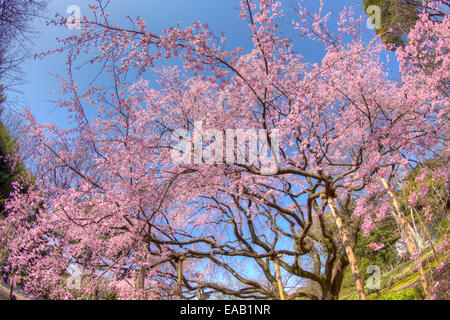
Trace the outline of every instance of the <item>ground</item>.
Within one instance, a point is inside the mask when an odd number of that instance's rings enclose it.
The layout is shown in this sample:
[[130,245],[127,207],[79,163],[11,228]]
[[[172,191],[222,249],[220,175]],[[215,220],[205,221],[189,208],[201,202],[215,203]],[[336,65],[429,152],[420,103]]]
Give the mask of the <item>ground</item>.
[[[382,275],[381,291],[370,291],[366,293],[369,300],[418,300],[423,299],[423,292],[419,272],[413,267],[414,263],[410,261],[401,264],[390,272]],[[438,264],[434,261],[429,264],[424,262],[424,269],[428,283],[439,283],[435,292],[435,299],[440,300],[450,300],[449,284],[450,272],[449,260],[447,258],[444,268],[439,272],[433,271],[432,279],[430,269],[435,269]],[[358,300],[358,295],[355,288],[351,287],[341,292],[340,298],[344,300]],[[441,257],[441,262],[446,259]]]
[[[0,300],[9,300],[10,291],[10,287],[7,284],[0,280]],[[21,292],[17,292],[15,289],[14,294],[18,300],[27,300],[27,299]]]
[[[421,287],[420,279],[417,272],[415,272],[405,277],[401,281],[397,281],[388,289],[384,290],[379,297],[373,293],[368,296],[369,299],[391,299],[395,300],[402,299],[420,299],[419,294],[414,293],[415,290]],[[447,262],[445,266],[439,273],[435,272],[433,275],[433,280],[439,282],[439,285],[436,292],[435,292],[437,300],[450,300],[449,284],[450,278],[450,266]],[[9,296],[10,290],[8,285],[2,281],[0,281],[0,300],[9,300]],[[18,300],[27,300],[27,299],[23,292],[15,290],[14,294]],[[357,294],[355,293],[343,299],[357,299]],[[430,283],[430,274],[428,271],[427,275],[427,279]]]

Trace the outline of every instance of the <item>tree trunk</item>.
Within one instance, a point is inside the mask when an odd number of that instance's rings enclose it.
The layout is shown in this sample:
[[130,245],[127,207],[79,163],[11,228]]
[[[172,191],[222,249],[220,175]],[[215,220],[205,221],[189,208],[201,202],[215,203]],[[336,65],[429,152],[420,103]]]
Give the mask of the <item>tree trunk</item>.
[[282,281],[280,269],[278,259],[278,257],[275,257],[274,260],[275,267],[277,279],[278,287],[280,298],[281,300],[285,300],[285,295],[283,286]]
[[410,224],[409,223],[410,231],[418,247],[422,250],[425,248],[425,243],[421,235],[420,234],[415,222],[415,219],[414,214],[412,208],[411,211],[411,217],[412,225]]
[[180,257],[178,260],[177,271],[177,293],[181,300],[182,298],[183,300],[182,287],[182,270],[183,258]]
[[10,300],[16,300],[16,298],[13,293],[14,291],[14,281],[15,280],[11,279],[10,284]]
[[333,286],[331,281],[327,281],[324,279],[325,280],[320,283],[321,293],[322,293],[321,300],[338,300],[338,297],[334,294],[333,290]]
[[[429,242],[432,249],[434,259],[437,265],[438,263],[439,265],[439,261],[437,253],[434,245],[430,235],[422,218],[421,216],[420,218],[420,214],[417,214],[418,218],[419,221],[423,231],[425,234]],[[413,208],[412,211],[414,211]]]
[[366,297],[363,284],[362,279],[356,260],[352,246],[351,247],[351,242],[343,224],[342,220],[337,211],[336,206],[332,198],[328,198],[328,203],[342,238],[345,249],[351,268],[354,277],[357,290],[360,300],[366,300]]
[[332,278],[331,291],[332,298],[333,300],[337,300],[339,299],[339,295],[342,285],[346,268],[349,264],[348,259],[347,257],[341,256],[339,264],[334,273],[334,277]]
[[[411,254],[416,253],[417,249],[416,245],[410,230],[411,227],[402,212],[399,205],[395,195],[390,189],[388,183],[385,178],[381,178],[381,180],[390,197],[394,207],[395,214],[393,215],[401,231],[405,238],[408,250]],[[426,279],[424,270],[421,263],[420,257],[416,257],[416,261],[419,266],[420,277],[425,296],[428,300],[430,298],[427,281]]]
[[137,277],[136,279],[135,290],[139,295],[140,299],[143,299],[143,292],[145,284],[145,280],[147,271],[145,266],[140,266],[139,272]]

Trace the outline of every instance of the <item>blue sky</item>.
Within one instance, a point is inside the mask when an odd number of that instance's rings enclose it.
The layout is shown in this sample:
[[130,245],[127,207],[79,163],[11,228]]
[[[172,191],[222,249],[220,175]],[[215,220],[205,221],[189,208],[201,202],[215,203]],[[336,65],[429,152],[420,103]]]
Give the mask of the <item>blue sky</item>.
[[[228,40],[226,48],[243,47],[245,52],[251,48],[251,43],[248,37],[248,27],[246,22],[238,18],[238,0],[111,0],[109,10],[112,23],[120,25],[127,25],[131,22],[126,20],[124,16],[129,16],[134,19],[139,16],[145,20],[148,29],[158,34],[164,29],[175,25],[179,22],[182,26],[190,25],[195,21],[207,22],[216,34],[224,33]],[[51,91],[58,89],[59,85],[56,79],[55,74],[66,74],[66,58],[64,54],[56,54],[41,61],[30,59],[22,66],[25,84],[18,88],[22,93],[15,98],[24,102],[18,105],[19,110],[22,106],[29,107],[39,122],[52,122],[59,125],[67,124],[65,112],[49,100],[57,100],[57,98]],[[57,38],[63,38],[81,31],[60,27],[48,26],[41,20],[36,20],[34,24],[35,28],[39,33],[32,46],[32,53],[50,50],[58,47]],[[53,16],[56,12],[67,15],[65,10],[72,5],[79,5],[82,14],[89,14],[88,4],[92,3],[92,0],[51,0],[47,12],[41,14],[47,16]],[[324,53],[321,44],[314,42],[295,40],[295,50],[303,55],[306,61],[313,62],[319,62]],[[324,12],[330,11],[332,15],[330,23],[335,24],[339,13],[343,7],[353,5],[357,14],[362,14],[362,0],[324,0],[325,5]],[[291,21],[290,17],[295,17],[294,6],[297,0],[280,0],[285,10],[285,24]],[[93,78],[93,74],[88,71],[77,78],[79,83],[87,83]],[[319,0],[304,0],[313,12],[319,7]],[[368,37],[373,36],[373,31],[366,29]],[[392,67],[395,71],[395,62]]]
[[[189,25],[198,20],[208,23],[215,33],[223,32],[228,40],[227,47],[232,48],[238,46],[248,50],[251,44],[247,36],[248,30],[246,22],[238,18],[238,0],[233,0],[112,0],[109,9],[113,23],[123,25],[131,23],[124,18],[128,15],[132,18],[140,16],[146,21],[148,29],[158,33],[164,29],[179,23],[183,26]],[[65,74],[65,54],[58,54],[39,61],[29,59],[23,66],[25,84],[20,87],[22,94],[15,97],[20,100],[19,109],[24,106],[29,107],[39,122],[52,122],[63,125],[66,123],[64,111],[58,108],[48,100],[56,100],[56,95],[49,93],[59,87],[55,74]],[[41,20],[36,20],[34,24],[35,28],[39,33],[32,46],[32,52],[37,53],[58,47],[56,38],[63,38],[81,31],[60,27],[48,26]],[[57,12],[66,15],[66,9],[72,5],[78,5],[81,9],[82,14],[90,14],[88,6],[93,0],[50,0],[49,8],[43,15],[50,16]],[[330,22],[334,24],[338,15],[343,6],[353,5],[357,14],[362,14],[362,0],[325,0],[324,12],[330,11],[332,15]],[[309,61],[319,61],[323,54],[322,48],[319,44],[305,41],[296,41],[296,49]],[[292,10],[297,0],[283,0],[282,2],[286,15],[285,20],[287,24],[296,13]],[[319,0],[304,0],[305,4],[313,10],[319,6]],[[87,73],[77,80],[82,83],[84,76],[88,82],[91,74]],[[367,30],[368,35],[373,35],[372,30]]]

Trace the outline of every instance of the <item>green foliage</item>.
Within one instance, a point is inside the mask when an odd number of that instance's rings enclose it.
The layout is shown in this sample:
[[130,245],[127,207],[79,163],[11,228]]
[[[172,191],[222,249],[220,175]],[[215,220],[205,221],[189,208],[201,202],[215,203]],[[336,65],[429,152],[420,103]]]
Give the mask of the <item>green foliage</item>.
[[[420,188],[426,187],[429,191],[424,197],[419,196],[414,209],[415,224],[421,228],[420,218],[424,223],[428,232],[431,236],[434,243],[447,235],[449,222],[446,218],[450,203],[448,199],[449,191],[446,182],[435,173],[447,165],[448,161],[442,157],[438,157],[423,162],[409,172],[402,182],[401,187],[396,194],[400,206],[406,217],[411,221],[412,217],[409,200],[413,192],[419,193]],[[382,288],[388,288],[392,289],[399,288],[409,282],[414,282],[419,277],[418,273],[413,272],[413,264],[409,261],[400,261],[394,248],[394,244],[400,237],[397,225],[392,218],[388,218],[375,225],[375,229],[369,236],[365,237],[359,234],[355,253],[364,283],[370,275],[366,273],[368,265],[376,265],[381,268],[382,276]],[[341,298],[351,299],[356,291],[352,272],[348,269],[343,280]],[[386,244],[384,248],[375,252],[368,247],[372,243],[381,243]],[[428,213],[434,216],[431,222],[427,223],[425,217],[425,206],[430,208]],[[430,248],[422,257],[423,262],[433,256]],[[428,169],[427,174],[422,176],[423,180],[417,178],[423,173],[422,168]],[[375,294],[370,289],[367,294]],[[393,298],[397,297],[401,293],[396,293]],[[425,254],[429,254],[426,260]]]
[[24,164],[19,160],[12,166],[7,157],[15,157],[17,153],[18,149],[17,142],[11,135],[8,130],[0,120],[0,213],[4,213],[4,204],[13,190],[12,182],[21,182],[26,176],[26,170]]
[[[448,160],[442,157],[427,160],[412,169],[405,178],[401,189],[397,194],[402,211],[411,219],[411,208],[409,200],[414,193],[418,195],[418,199],[416,203],[413,207],[416,224],[418,219],[425,221],[427,217],[432,217],[431,222],[427,224],[427,229],[429,233],[439,239],[447,235],[448,227],[449,223],[446,218],[446,214],[450,208],[448,181],[444,181],[441,175],[436,175],[435,173],[445,169]],[[421,174],[423,168],[429,171],[422,179],[417,179]],[[420,195],[420,190],[428,190],[425,196]]]
[[[390,271],[394,265],[398,263],[398,257],[397,253],[393,248],[395,243],[400,237],[397,226],[392,218],[387,218],[382,222],[377,224],[376,229],[370,235],[365,236],[358,232],[357,246],[354,249],[359,268],[364,284],[371,275],[371,274],[367,272],[369,266],[374,265],[379,266],[383,275]],[[342,284],[342,291],[340,295],[341,298],[348,296],[351,292],[355,291],[355,281],[351,270],[349,267],[346,271]],[[386,245],[382,250],[375,251],[368,246],[372,243],[382,243]],[[373,293],[369,289],[368,294]]]
[[[372,265],[376,265],[380,267],[382,271],[386,271],[391,268],[391,266],[397,262],[398,258],[397,252],[395,251],[394,246],[400,237],[400,234],[393,218],[389,217],[377,224],[375,230],[369,235],[365,237],[360,233],[358,236],[358,245],[355,249],[355,252],[358,257],[364,258],[370,260]],[[382,243],[385,245],[383,249],[375,251],[368,246],[372,243]]]
[[375,14],[367,8],[371,6],[379,6],[381,13],[381,25],[375,31],[382,39],[393,51],[397,48],[406,44],[408,40],[408,35],[410,31],[415,25],[419,18],[419,13],[426,12],[428,15],[428,19],[437,22],[441,22],[448,13],[448,9],[450,6],[450,2],[446,0],[439,6],[433,5],[434,0],[427,0],[423,2],[422,0],[363,0],[364,10],[369,16]]
[[423,292],[422,288],[419,287],[411,289],[394,291],[378,296],[369,298],[369,300],[422,300],[422,292]]
[[373,5],[378,6],[381,10],[381,24],[379,29],[375,29],[375,32],[380,35],[383,41],[388,45],[392,45],[394,49],[405,44],[407,35],[408,35],[409,31],[415,24],[418,18],[418,8],[413,1],[397,0],[363,0],[364,11],[367,12],[368,7]]
[[[5,216],[4,204],[13,190],[12,184],[15,182],[26,182],[27,178],[27,174],[26,169],[23,163],[20,159],[17,159],[18,147],[16,139],[11,134],[5,125],[0,120],[0,217]],[[0,84],[0,115],[2,108],[2,104],[5,100],[3,93],[3,88]],[[26,191],[26,186],[23,190]],[[10,160],[14,159],[14,161]]]
[[[393,266],[398,263],[398,256],[396,252],[393,248],[395,243],[400,237],[397,226],[392,218],[388,218],[381,223],[380,223],[372,233],[366,237],[359,233],[358,236],[357,246],[355,248],[358,266],[364,283],[372,274],[367,273],[368,266],[375,265],[380,267],[382,274],[385,274],[392,269]],[[350,269],[348,269],[345,274],[342,286],[343,294],[340,296],[345,296],[345,293],[353,290],[355,285],[353,275]],[[368,246],[372,243],[382,243],[386,245],[382,250],[375,251]]]

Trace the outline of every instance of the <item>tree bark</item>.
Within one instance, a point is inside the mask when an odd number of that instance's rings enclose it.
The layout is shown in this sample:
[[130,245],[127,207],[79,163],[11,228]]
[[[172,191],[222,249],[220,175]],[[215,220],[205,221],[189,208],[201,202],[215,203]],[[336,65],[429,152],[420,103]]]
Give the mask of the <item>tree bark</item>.
[[145,280],[147,272],[146,267],[141,265],[139,271],[138,275],[136,279],[135,289],[136,291],[139,295],[142,300],[143,298],[143,292],[145,284]]
[[[437,253],[433,243],[430,235],[422,218],[418,212],[417,216],[423,231],[425,234],[429,242],[432,249],[434,259],[437,265],[438,264],[439,264],[438,254]],[[415,210],[411,209],[413,213],[413,211]]]
[[180,257],[178,260],[177,271],[177,293],[181,300],[182,298],[183,300],[182,287],[182,272],[183,258]]
[[11,279],[10,284],[10,300],[16,300],[16,298],[13,293],[14,291],[14,280]]
[[[395,214],[393,215],[402,233],[405,237],[406,243],[410,254],[416,253],[417,249],[415,242],[411,233],[409,224],[402,212],[399,205],[396,197],[394,193],[390,190],[388,182],[382,177],[381,180],[390,197],[394,207]],[[427,281],[426,279],[424,270],[421,263],[420,257],[416,257],[416,261],[419,266],[420,277],[425,296],[428,300],[430,298]]]
[[274,260],[275,267],[277,279],[279,294],[280,294],[280,298],[281,300],[285,300],[285,295],[283,286],[282,281],[280,269],[278,259],[278,257],[275,257]]
[[351,268],[354,277],[357,290],[360,300],[366,300],[366,297],[363,284],[361,275],[359,270],[351,243],[348,235],[343,224],[342,220],[337,211],[336,206],[332,198],[328,198],[328,203],[342,238],[345,249]]

